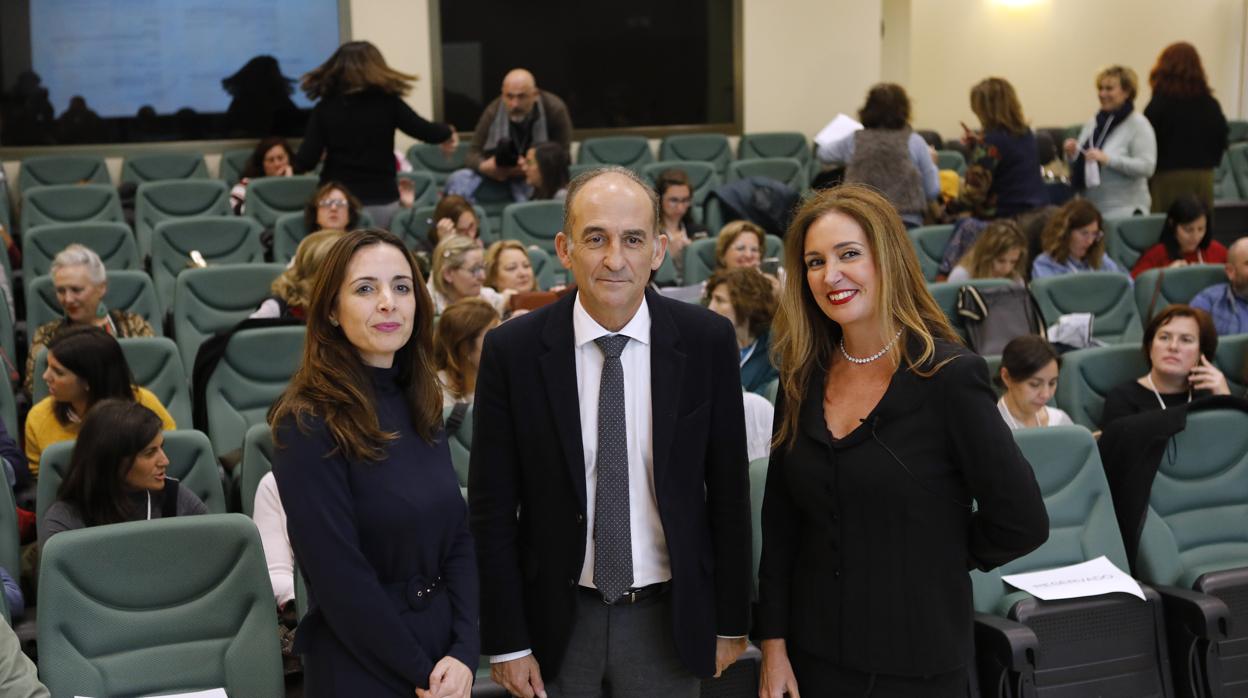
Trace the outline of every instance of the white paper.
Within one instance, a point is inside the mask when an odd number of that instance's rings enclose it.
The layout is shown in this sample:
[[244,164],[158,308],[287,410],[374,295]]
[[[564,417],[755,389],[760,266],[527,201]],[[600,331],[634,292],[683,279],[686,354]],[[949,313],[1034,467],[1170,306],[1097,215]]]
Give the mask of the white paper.
[[[200,691],[187,693],[167,694],[161,694],[158,698],[229,698],[223,688],[217,688],[204,691]],[[157,698],[156,696],[148,696],[144,698]],[[75,696],[75,698],[87,698],[82,696]]]
[[1093,188],[1098,187],[1101,183],[1099,168],[1099,163],[1089,159],[1085,159],[1084,168],[1085,166],[1085,184],[1086,188]]
[[1127,593],[1146,600],[1138,582],[1118,568],[1103,555],[1091,561],[1054,569],[1030,573],[1002,576],[1003,581],[1042,600],[1053,600],[1086,597],[1118,592]]
[[824,127],[814,138],[815,143],[821,147],[829,145],[854,132],[864,128],[862,124],[841,112],[836,117]]
[[1064,344],[1078,349],[1091,347],[1096,345],[1093,336],[1093,329],[1094,313],[1070,313],[1061,315],[1056,323],[1047,327],[1047,334],[1049,342]]

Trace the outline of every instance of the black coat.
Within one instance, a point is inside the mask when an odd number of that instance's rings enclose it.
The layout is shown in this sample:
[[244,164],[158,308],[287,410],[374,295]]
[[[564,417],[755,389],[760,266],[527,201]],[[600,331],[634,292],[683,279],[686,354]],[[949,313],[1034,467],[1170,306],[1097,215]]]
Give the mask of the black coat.
[[[469,508],[481,576],[481,626],[483,654],[496,655],[532,648],[547,682],[557,675],[571,629],[579,577],[584,563],[586,536],[586,481],[579,408],[572,315],[575,293],[557,302],[503,324],[485,335],[474,404],[474,435],[469,478]],[[748,632],[752,566],[748,468],[735,333],[728,322],[700,307],[666,299],[648,290],[646,298],[651,316],[651,370],[654,489],[670,558],[673,635],[681,661],[694,675],[709,676],[715,669],[716,635],[741,636]]]
[[[928,379],[904,368],[895,373],[882,399],[855,430],[838,441],[830,439],[822,408],[824,373],[817,371],[802,403],[797,436],[791,449],[773,448],[763,505],[763,540],[756,635],[761,639],[778,638],[846,669],[915,677],[943,673],[966,665],[971,655],[973,610],[969,568],[992,569],[1035,549],[1048,538],[1048,516],[1035,477],[998,412],[984,360],[951,343],[937,341],[935,362],[953,358]],[[783,396],[778,401],[776,424],[782,423]]]

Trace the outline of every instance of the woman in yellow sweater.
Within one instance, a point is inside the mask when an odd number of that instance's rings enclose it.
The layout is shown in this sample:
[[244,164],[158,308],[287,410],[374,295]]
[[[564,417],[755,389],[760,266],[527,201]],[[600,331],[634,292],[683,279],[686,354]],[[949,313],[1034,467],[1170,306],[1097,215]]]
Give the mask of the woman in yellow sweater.
[[102,329],[90,326],[69,326],[58,333],[47,346],[47,367],[43,375],[50,394],[34,406],[27,416],[25,431],[25,448],[32,475],[37,477],[42,451],[51,444],[76,438],[83,418],[92,405],[104,399],[115,398],[136,401],[158,414],[165,430],[176,429],[176,424],[157,397],[147,389],[137,386],[117,340]]

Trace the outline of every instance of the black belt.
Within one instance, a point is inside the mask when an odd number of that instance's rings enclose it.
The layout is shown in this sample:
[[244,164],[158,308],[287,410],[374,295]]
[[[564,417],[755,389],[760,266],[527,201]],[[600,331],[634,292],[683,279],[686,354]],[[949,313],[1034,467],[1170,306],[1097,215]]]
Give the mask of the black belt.
[[433,596],[443,589],[444,583],[439,575],[429,582],[423,577],[414,577],[406,581],[384,584],[383,587],[394,602],[398,605],[405,605],[416,611],[427,609]]
[[630,589],[624,592],[620,597],[613,601],[607,601],[598,589],[581,586],[581,591],[591,595],[606,605],[613,606],[631,605],[663,595],[669,590],[670,582],[666,581],[638,588]]

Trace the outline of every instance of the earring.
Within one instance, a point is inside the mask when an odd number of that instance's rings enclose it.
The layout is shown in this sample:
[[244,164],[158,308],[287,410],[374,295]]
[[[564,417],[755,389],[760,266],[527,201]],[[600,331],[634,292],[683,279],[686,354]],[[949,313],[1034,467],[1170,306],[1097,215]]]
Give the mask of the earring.
[[336,319],[331,317],[329,320],[330,324],[335,327],[339,327],[339,323]]

